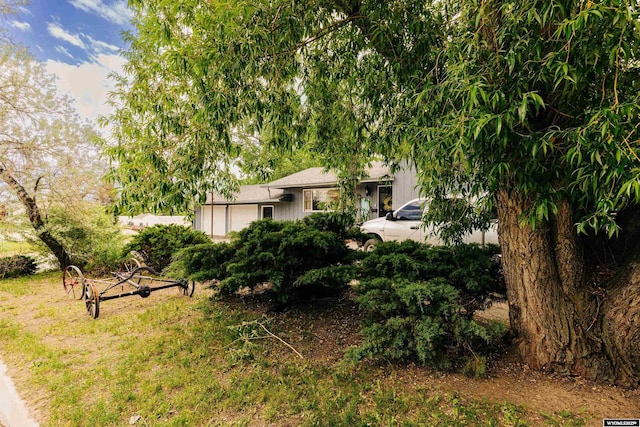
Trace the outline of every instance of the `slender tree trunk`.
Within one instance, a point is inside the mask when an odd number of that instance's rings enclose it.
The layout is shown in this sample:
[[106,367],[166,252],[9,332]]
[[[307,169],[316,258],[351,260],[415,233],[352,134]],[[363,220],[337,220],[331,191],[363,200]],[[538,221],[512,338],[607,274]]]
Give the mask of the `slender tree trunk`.
[[61,270],[72,263],[69,255],[64,247],[46,228],[38,207],[34,198],[30,196],[24,188],[13,176],[10,172],[3,168],[0,168],[0,177],[13,191],[18,197],[26,209],[30,222],[38,237],[51,251],[58,261]]
[[574,230],[570,206],[566,204],[559,206],[558,213],[554,219],[534,230],[529,226],[520,224],[520,217],[531,205],[531,201],[521,194],[501,190],[498,195],[499,231],[510,312],[511,327],[517,338],[517,344],[523,361],[533,368],[547,370],[630,386],[637,386],[640,378],[640,263],[635,264],[619,282],[615,290],[607,293],[590,281],[585,272],[582,250]]

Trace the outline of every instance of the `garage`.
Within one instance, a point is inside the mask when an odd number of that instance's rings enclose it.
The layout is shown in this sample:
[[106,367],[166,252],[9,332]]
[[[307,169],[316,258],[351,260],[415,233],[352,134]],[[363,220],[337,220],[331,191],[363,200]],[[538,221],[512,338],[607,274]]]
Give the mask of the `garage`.
[[224,236],[227,234],[226,225],[226,206],[210,206],[212,205],[202,207],[201,212],[201,221],[199,229],[209,236]]
[[248,226],[251,222],[256,221],[259,217],[259,210],[257,204],[251,204],[249,205],[230,205],[229,226],[229,231],[239,231]]
[[[284,192],[282,190],[265,188],[262,184],[241,186],[239,191],[231,201],[219,194],[208,194],[206,203],[196,210],[195,228],[212,237],[225,237],[231,232],[237,232],[245,228],[254,221],[263,218],[276,218],[277,211],[276,207],[282,200]],[[290,194],[286,201],[292,201]]]

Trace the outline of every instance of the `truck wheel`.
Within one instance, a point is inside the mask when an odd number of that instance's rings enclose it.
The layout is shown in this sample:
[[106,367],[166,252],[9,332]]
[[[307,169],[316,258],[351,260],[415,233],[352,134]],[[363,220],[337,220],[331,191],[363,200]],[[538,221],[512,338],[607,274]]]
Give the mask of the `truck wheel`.
[[366,252],[370,252],[374,250],[376,245],[380,242],[378,239],[374,238],[367,240],[364,245],[363,250]]

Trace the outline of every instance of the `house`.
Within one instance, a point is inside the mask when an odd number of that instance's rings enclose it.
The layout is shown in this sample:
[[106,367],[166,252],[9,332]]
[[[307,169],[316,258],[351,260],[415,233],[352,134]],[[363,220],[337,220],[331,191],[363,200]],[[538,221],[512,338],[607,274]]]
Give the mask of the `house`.
[[[207,195],[206,203],[195,211],[194,228],[203,231],[211,237],[223,236],[230,232],[242,230],[253,221],[265,218],[272,218],[276,220],[297,220],[316,212],[326,211],[339,196],[338,181],[335,173],[326,171],[321,167],[314,167],[265,184],[241,186],[233,201],[214,193]],[[384,215],[406,202],[418,196],[416,185],[415,172],[410,168],[405,168],[392,174],[389,167],[380,162],[374,162],[367,172],[368,176],[357,184],[356,189],[360,200],[358,214],[359,222]]]

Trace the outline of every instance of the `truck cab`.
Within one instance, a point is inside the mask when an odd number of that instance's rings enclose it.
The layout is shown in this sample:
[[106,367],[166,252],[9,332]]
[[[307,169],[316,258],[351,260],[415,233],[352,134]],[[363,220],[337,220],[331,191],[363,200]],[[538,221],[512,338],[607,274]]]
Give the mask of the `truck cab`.
[[[427,199],[415,199],[406,203],[396,210],[383,217],[367,221],[361,225],[361,231],[372,237],[364,243],[364,251],[372,251],[377,242],[412,240],[433,245],[443,245],[444,243],[437,235],[436,230],[432,225],[427,226],[422,220],[427,204]],[[464,243],[477,243],[481,244],[490,243],[498,244],[497,229],[497,221],[492,221],[490,228],[486,230],[475,230],[463,238]]]

